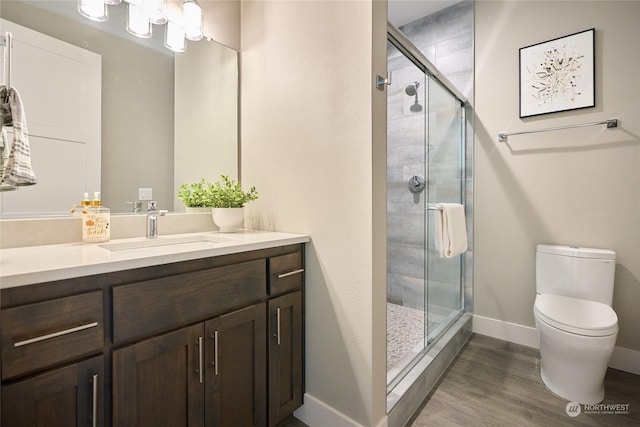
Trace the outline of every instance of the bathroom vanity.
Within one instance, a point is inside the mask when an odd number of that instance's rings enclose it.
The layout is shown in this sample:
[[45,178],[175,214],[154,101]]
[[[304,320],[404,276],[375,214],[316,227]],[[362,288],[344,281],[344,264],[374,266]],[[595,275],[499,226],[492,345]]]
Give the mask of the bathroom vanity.
[[109,250],[97,245],[68,244],[2,250],[1,326],[2,348],[2,421],[8,425],[39,425],[45,419],[48,426],[202,426],[207,425],[274,426],[302,404],[303,382],[304,244],[309,240],[307,236],[262,232],[244,232],[215,243],[198,242],[138,248],[132,240],[134,249]]

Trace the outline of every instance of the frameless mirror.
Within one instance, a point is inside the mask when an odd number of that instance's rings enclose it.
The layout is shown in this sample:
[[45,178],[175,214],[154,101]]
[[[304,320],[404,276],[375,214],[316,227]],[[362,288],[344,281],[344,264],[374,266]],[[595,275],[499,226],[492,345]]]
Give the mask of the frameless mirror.
[[[108,22],[91,22],[77,13],[77,1],[3,0],[0,11],[4,23],[9,22],[41,34],[54,43],[60,42],[79,49],[80,57],[97,58],[97,76],[86,71],[76,72],[66,63],[55,63],[60,56],[50,50],[48,42],[31,43],[32,51],[24,52],[25,42],[14,36],[11,65],[11,84],[22,96],[28,123],[35,122],[29,129],[32,162],[39,184],[0,193],[0,213],[3,218],[68,215],[70,207],[80,202],[84,192],[101,191],[102,203],[116,213],[132,212],[135,200],[156,199],[160,208],[184,212],[185,207],[177,198],[177,189],[182,184],[206,178],[214,180],[222,173],[238,178],[238,55],[236,51],[211,40],[189,41],[185,52],[176,54],[164,47],[164,26],[153,25],[153,37],[147,40],[134,37],[125,30],[126,2],[110,7]],[[54,65],[32,65],[36,56],[54,58]],[[91,141],[97,139],[99,149],[94,145],[77,145],[82,139]],[[97,96],[99,105],[87,105]],[[46,97],[50,104],[40,105]]]

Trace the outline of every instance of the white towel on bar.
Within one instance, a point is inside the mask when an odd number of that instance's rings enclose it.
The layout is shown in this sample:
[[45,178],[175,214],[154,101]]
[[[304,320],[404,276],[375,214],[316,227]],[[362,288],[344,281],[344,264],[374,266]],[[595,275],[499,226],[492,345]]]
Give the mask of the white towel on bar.
[[450,258],[459,255],[467,250],[467,239],[466,222],[464,210],[464,206],[460,204],[448,203],[439,203],[436,205],[435,218],[435,246],[438,251],[440,256]]
[[26,118],[20,96],[14,88],[8,88],[4,85],[0,87],[0,100],[8,99],[8,105],[11,111],[11,125],[13,128],[13,140],[7,162],[5,166],[2,183],[15,186],[24,186],[36,184],[36,178],[31,165],[31,161]]

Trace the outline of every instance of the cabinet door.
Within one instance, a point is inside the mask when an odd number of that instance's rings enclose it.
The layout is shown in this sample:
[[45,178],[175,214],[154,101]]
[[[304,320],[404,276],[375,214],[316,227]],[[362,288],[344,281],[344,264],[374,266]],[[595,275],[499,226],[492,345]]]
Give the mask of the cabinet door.
[[204,411],[203,401],[204,391],[204,373],[202,368],[204,363],[203,324],[201,323],[113,351],[113,425],[118,426],[154,427],[161,426],[202,426]]
[[266,426],[266,304],[262,303],[207,321],[205,326],[207,339],[206,352],[207,356],[206,373],[206,411],[205,418],[207,426],[228,426],[239,427]]
[[2,387],[2,424],[7,426],[46,427],[90,426],[94,427],[103,425],[104,405],[104,372],[103,357],[99,356],[85,361],[43,373],[34,377],[11,384]]
[[302,305],[301,290],[278,297],[269,301],[269,425],[274,427],[302,404]]

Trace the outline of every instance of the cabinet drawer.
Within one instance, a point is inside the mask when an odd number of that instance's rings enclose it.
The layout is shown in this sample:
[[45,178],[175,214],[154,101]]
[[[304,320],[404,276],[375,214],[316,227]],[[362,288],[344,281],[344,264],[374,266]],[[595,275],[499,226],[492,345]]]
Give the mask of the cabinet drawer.
[[269,269],[270,273],[269,282],[269,296],[277,295],[302,288],[304,272],[302,260],[302,253],[300,251],[276,257],[269,258]]
[[266,299],[266,260],[260,259],[231,265],[120,286],[113,288],[113,324],[114,344],[116,345],[180,327]]
[[90,354],[101,350],[104,343],[103,310],[103,295],[101,290],[2,310],[2,379],[10,378]]

